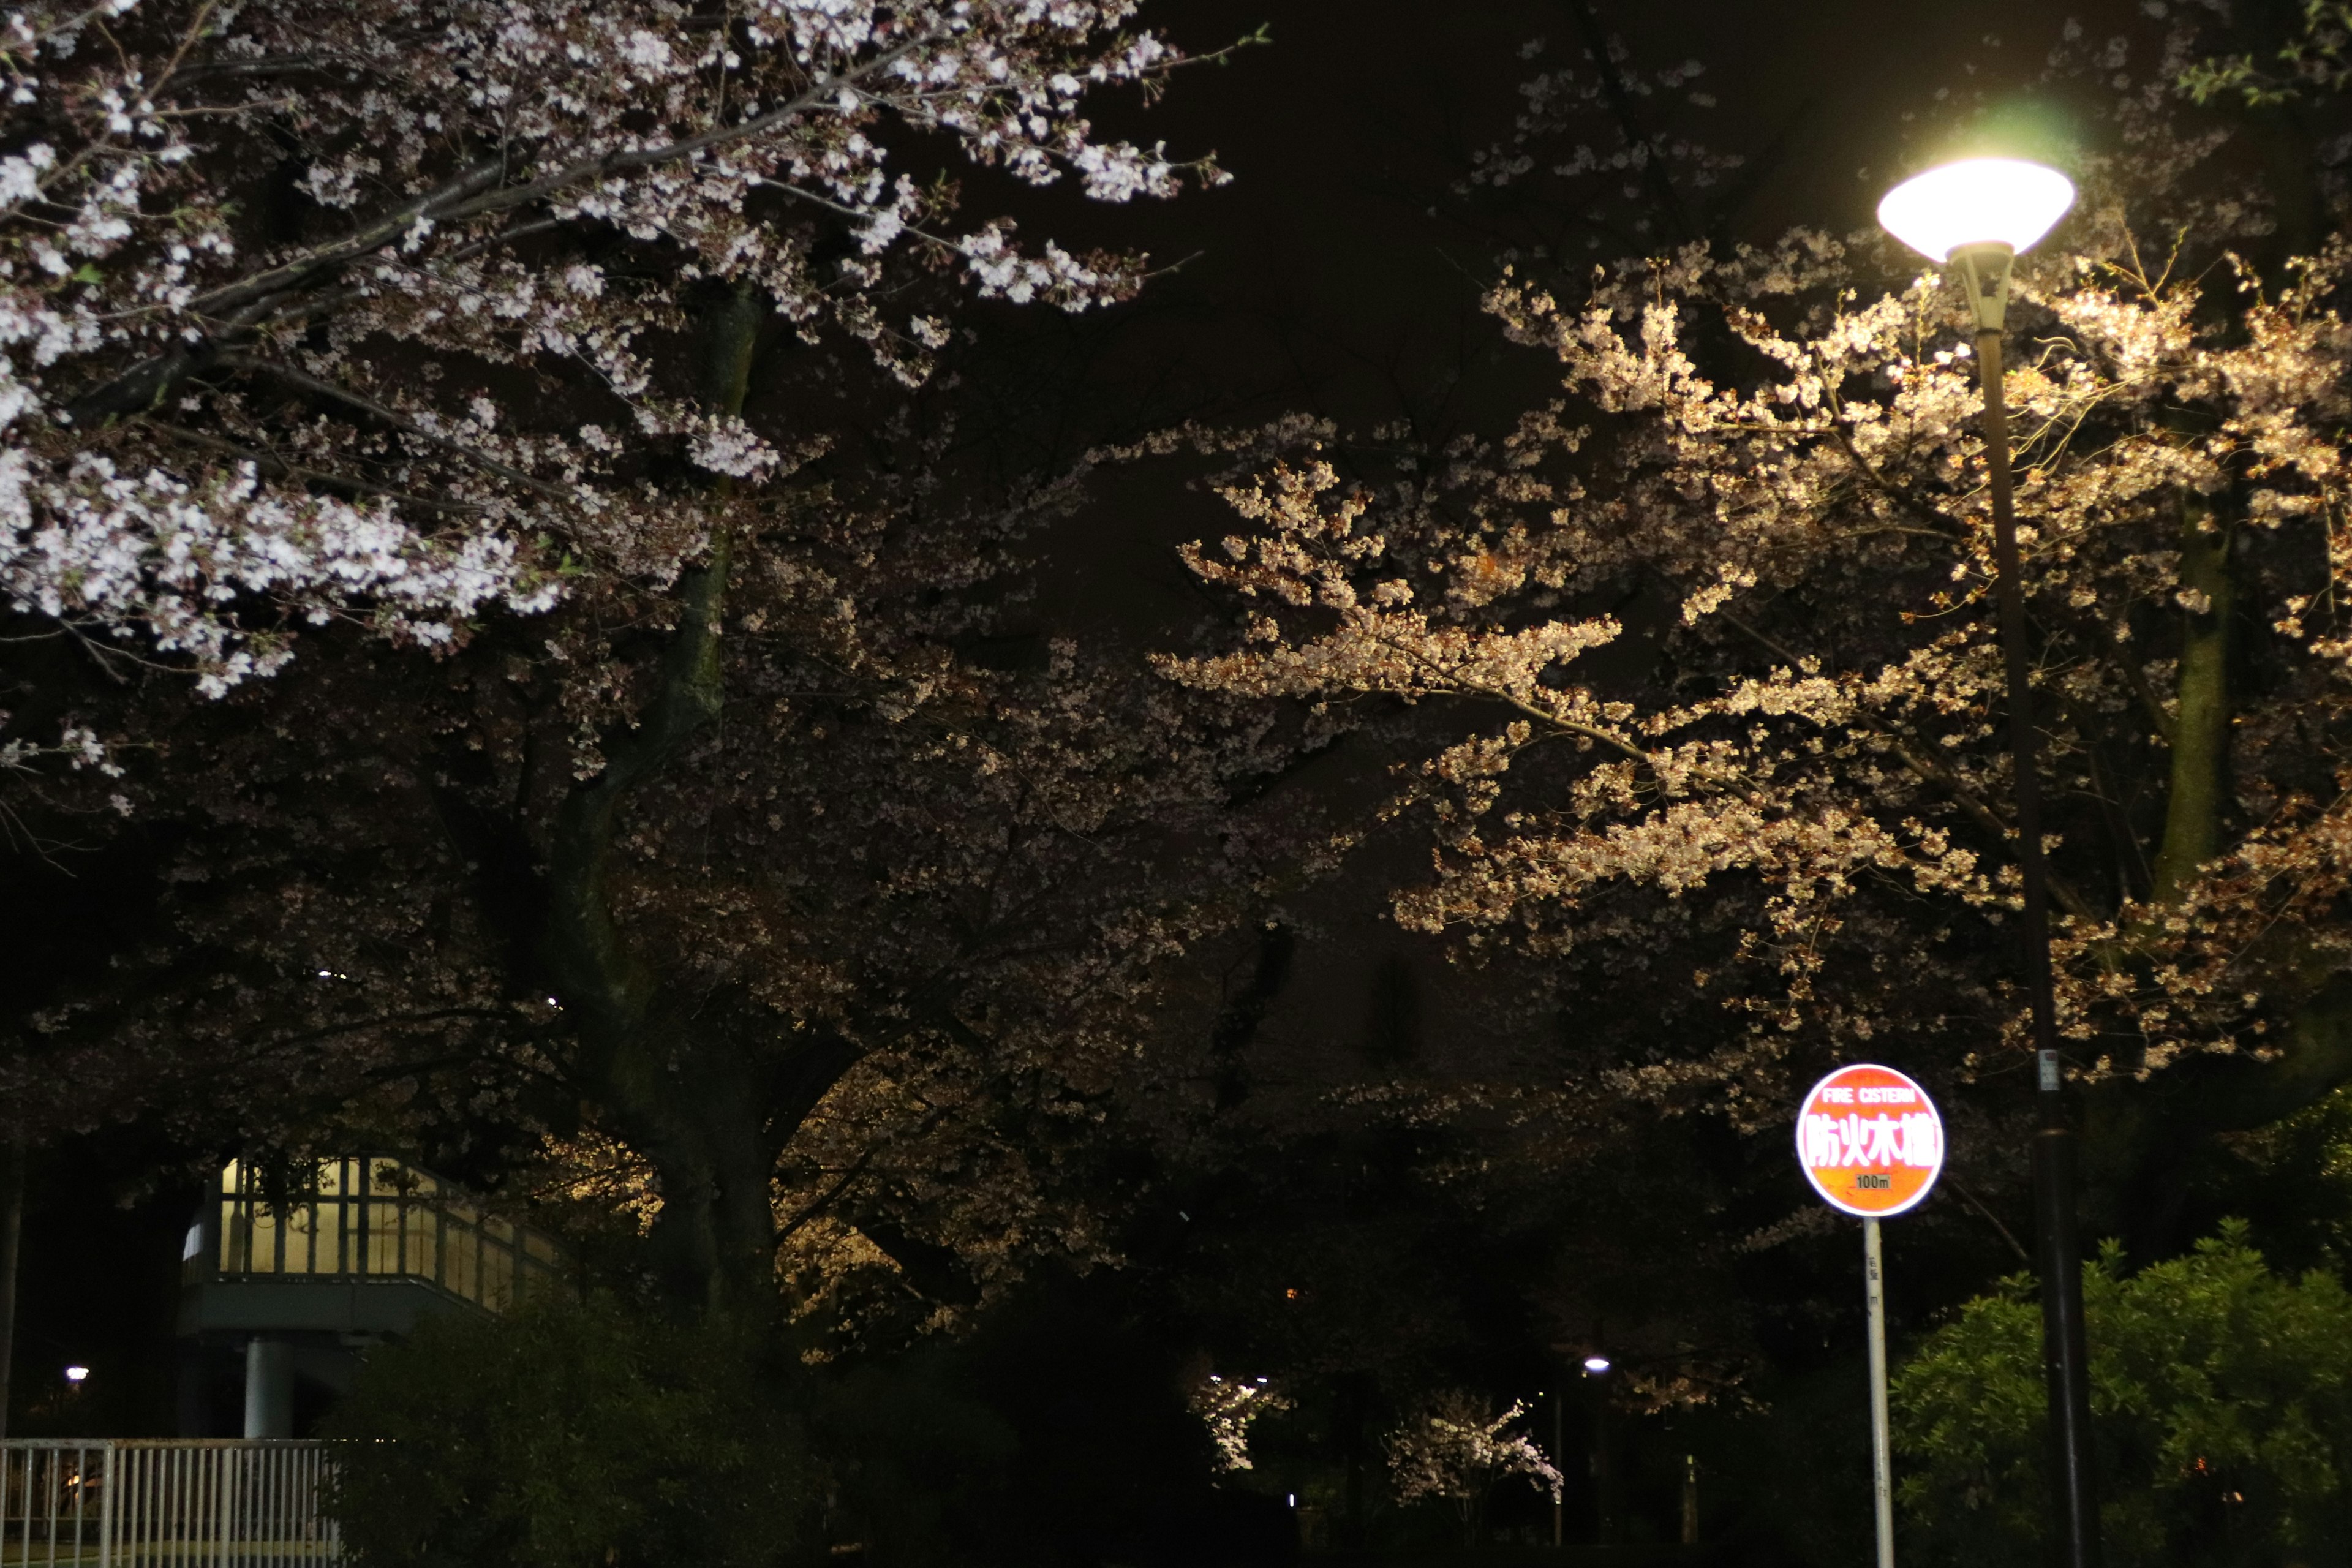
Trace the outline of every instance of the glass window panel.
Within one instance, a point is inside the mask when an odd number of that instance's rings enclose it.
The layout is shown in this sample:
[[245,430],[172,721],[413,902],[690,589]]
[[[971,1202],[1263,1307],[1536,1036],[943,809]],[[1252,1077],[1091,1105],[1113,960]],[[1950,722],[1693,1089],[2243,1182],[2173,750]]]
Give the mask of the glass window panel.
[[478,1271],[478,1233],[468,1227],[444,1225],[444,1283],[448,1289],[468,1300],[478,1300],[480,1283]]
[[483,1305],[494,1310],[503,1310],[512,1304],[514,1298],[514,1280],[515,1260],[511,1249],[494,1242],[485,1242],[481,1256],[481,1290],[479,1299]]
[[311,1271],[310,1205],[301,1205],[286,1211],[283,1239],[284,1252],[284,1271],[289,1273],[307,1273]]
[[255,1205],[250,1207],[249,1233],[250,1244],[247,1270],[254,1273],[275,1273],[278,1268],[278,1219],[275,1213],[265,1205]]
[[247,1231],[242,1205],[234,1198],[227,1198],[220,1204],[220,1270],[225,1273],[245,1272]]
[[401,1272],[399,1205],[379,1201],[367,1205],[370,1231],[366,1272],[372,1275],[394,1276]]
[[430,1279],[438,1279],[437,1215],[432,1209],[420,1205],[411,1205],[405,1215],[406,1236],[403,1268],[407,1275]]
[[344,1208],[340,1203],[330,1202],[318,1204],[312,1208],[311,1269],[320,1274],[339,1274],[346,1271],[341,1252],[341,1235]]
[[[383,1157],[348,1157],[314,1162],[303,1173],[303,1202],[275,1209],[263,1199],[252,1167],[241,1160],[227,1161],[220,1170],[215,1252],[220,1273],[418,1278],[437,1282],[459,1295],[499,1310],[551,1283],[562,1271],[564,1253],[552,1238],[484,1210],[477,1199],[401,1161]],[[210,1260],[201,1255],[189,1267],[201,1270]]]

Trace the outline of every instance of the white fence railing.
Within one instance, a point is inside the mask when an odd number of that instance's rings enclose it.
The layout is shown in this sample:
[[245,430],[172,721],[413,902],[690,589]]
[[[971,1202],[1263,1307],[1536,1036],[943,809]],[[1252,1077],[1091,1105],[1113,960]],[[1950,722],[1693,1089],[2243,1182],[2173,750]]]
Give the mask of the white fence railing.
[[34,1439],[0,1442],[0,1568],[335,1568],[341,1559],[339,1531],[322,1509],[322,1489],[333,1465],[325,1443],[292,1440]]

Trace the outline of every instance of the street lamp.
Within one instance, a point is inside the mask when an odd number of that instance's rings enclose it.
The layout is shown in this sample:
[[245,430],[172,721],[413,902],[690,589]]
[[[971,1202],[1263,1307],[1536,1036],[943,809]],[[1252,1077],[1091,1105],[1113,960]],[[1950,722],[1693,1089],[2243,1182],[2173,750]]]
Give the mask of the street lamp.
[[2014,516],[2002,364],[2003,331],[2013,258],[2045,236],[2072,205],[2074,187],[2058,171],[2019,160],[1985,158],[1949,163],[1916,176],[1887,193],[1877,210],[1881,223],[1894,237],[1941,264],[1958,264],[1972,304],[1983,405],[1982,425],[1995,531],[1998,600],[2006,678],[2023,910],[2026,975],[2037,1058],[2039,1122],[2032,1159],[2042,1291],[2054,1520],[2069,1568],[2096,1568],[2101,1557],[2090,1443],[2085,1347],[2075,1205],[2075,1151],[2063,1096],[2050,952],[2047,884],[2041,830],[2036,730],[2030,709],[2029,655]]
[[1606,1352],[1595,1347],[1581,1358],[1580,1365],[1587,1377],[1598,1383],[1593,1394],[1590,1467],[1593,1478],[1597,1542],[1602,1546],[1615,1544],[1617,1534],[1617,1495],[1616,1456],[1609,1408],[1609,1388],[1603,1381],[1612,1370],[1613,1363]]

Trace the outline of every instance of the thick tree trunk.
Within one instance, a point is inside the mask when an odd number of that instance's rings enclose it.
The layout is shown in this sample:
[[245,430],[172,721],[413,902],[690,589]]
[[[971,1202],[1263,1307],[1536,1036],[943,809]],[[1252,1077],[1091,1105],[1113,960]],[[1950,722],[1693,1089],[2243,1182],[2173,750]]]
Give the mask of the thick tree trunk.
[[[2122,1076],[2103,1086],[2090,1101],[2087,1148],[2095,1187],[2104,1188],[2105,1226],[2121,1235],[2133,1256],[2149,1260],[2169,1255],[2189,1238],[2176,1234],[2187,1191],[2190,1151],[2211,1134],[2260,1127],[2313,1103],[2352,1079],[2352,980],[2334,973],[2333,961],[2291,932],[2282,932],[2274,950],[2250,955],[2248,976],[2292,1003],[2278,1056],[2263,1062],[2239,1056],[2189,1062],[2144,1084]],[[2183,605],[2166,816],[2151,874],[2152,900],[2160,908],[2179,903],[2204,866],[2224,852],[2234,708],[2230,679],[2236,604],[2231,523],[2205,497],[2183,493],[2179,585],[2197,601]]]
[[[736,1038],[706,994],[688,994],[636,950],[613,914],[612,886],[620,824],[631,800],[717,720],[725,698],[719,637],[735,542],[723,531],[713,536],[708,561],[681,576],[677,625],[661,663],[656,689],[636,729],[614,738],[604,771],[562,803],[551,841],[545,959],[580,1038],[576,1074],[622,1137],[654,1165],[663,1205],[652,1237],[656,1270],[681,1308],[757,1318],[773,1310],[775,1232],[770,1180],[783,1142],[856,1058],[844,1041],[824,1035],[778,1057],[770,1041]],[[765,306],[754,292],[740,289],[719,299],[705,316],[705,403],[716,411],[740,416]]]
[[[2190,602],[2182,604],[2165,820],[2150,868],[2150,899],[2158,910],[2179,903],[2204,865],[2221,853],[2232,715],[2229,674],[2234,596],[2230,524],[2206,496],[2181,490],[2179,584]],[[2126,1072],[2103,1085],[2086,1104],[2084,1165],[2102,1227],[2120,1236],[2131,1255],[2147,1261],[2170,1254],[2181,1239],[2174,1234],[2186,1195],[2187,1153],[2213,1131],[2243,1122],[2229,1107],[2251,1091],[2263,1098],[2264,1070],[2249,1062],[2189,1064],[2145,1083]],[[2126,1043],[2123,1066],[2135,1068],[2139,1061]]]

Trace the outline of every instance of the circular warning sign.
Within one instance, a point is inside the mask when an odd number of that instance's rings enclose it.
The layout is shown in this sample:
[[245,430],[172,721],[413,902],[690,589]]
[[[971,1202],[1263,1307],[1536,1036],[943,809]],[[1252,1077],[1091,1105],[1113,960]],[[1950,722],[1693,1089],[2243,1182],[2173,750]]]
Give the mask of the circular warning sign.
[[1857,1064],[1838,1068],[1819,1081],[1804,1100],[1797,1122],[1796,1143],[1801,1166],[1819,1194],[1832,1206],[1858,1217],[1881,1218],[1905,1212],[1924,1200],[1941,1172],[1946,1149],[1940,1118],[1925,1091],[1905,1074],[1881,1065]]

